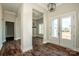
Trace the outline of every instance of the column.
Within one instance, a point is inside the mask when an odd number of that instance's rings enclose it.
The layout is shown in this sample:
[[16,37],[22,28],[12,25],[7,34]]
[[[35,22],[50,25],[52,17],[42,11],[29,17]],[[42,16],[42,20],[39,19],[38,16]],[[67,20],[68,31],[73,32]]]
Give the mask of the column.
[[21,17],[21,48],[23,52],[27,51],[31,49],[32,49],[32,5],[27,3],[28,4],[22,4]]

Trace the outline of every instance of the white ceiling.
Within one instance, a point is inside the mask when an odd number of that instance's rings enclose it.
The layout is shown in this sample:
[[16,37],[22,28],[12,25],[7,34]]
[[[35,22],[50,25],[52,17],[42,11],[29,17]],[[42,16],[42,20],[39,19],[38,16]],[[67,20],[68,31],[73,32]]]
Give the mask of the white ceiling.
[[[47,10],[48,9],[47,5],[49,4],[47,3],[38,3],[38,5]],[[64,3],[56,3],[56,7],[57,7],[63,4]]]
[[[2,5],[3,9],[15,12],[17,13],[18,11],[18,9],[21,5],[21,3],[2,3]],[[34,10],[33,11],[33,18],[42,18],[43,14],[38,11]],[[41,6],[43,9],[48,10],[47,8],[47,4],[49,3],[36,3],[36,5]],[[58,6],[62,5],[62,3],[56,3],[56,6]]]
[[[10,11],[17,12],[18,8],[20,7],[21,3],[2,3],[3,9],[10,10]],[[45,9],[47,9],[47,4],[49,3],[38,3],[36,4],[44,8]],[[62,4],[63,3],[56,3],[56,6],[58,6]]]
[[2,5],[3,9],[15,12],[17,12],[19,7],[20,7],[21,4],[19,3],[2,3]]
[[[37,20],[38,19],[42,18],[43,16],[44,15],[40,12],[35,10],[33,10],[33,19]],[[41,6],[43,9],[48,10],[47,5],[49,4],[45,3],[37,3],[39,4],[35,4]],[[57,3],[56,5],[57,7],[63,4],[60,3]]]

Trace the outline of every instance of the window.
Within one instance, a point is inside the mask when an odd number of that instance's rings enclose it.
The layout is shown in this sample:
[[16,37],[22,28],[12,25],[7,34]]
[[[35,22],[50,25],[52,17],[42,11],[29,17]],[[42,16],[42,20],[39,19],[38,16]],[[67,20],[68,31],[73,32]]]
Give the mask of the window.
[[64,17],[61,19],[62,25],[62,39],[69,39],[70,41],[71,37],[71,17]]
[[[66,16],[68,17],[62,17],[59,19],[55,18],[57,19],[53,19],[52,26],[52,37],[58,38],[61,34],[61,38],[64,39],[69,39],[70,41],[71,37],[71,16]],[[59,24],[58,20],[62,23]],[[61,20],[62,21],[60,21],[60,20]],[[58,30],[59,29],[61,30]],[[61,32],[61,33],[60,34],[60,32]]]
[[54,19],[52,23],[52,37],[58,37],[58,19]]
[[43,34],[43,24],[39,24],[39,34]]

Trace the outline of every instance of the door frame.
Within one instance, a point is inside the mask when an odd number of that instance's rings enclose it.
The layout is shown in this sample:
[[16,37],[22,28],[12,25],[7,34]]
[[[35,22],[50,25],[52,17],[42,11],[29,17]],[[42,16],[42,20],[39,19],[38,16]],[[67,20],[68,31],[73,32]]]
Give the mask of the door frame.
[[15,21],[5,20],[3,22],[3,29],[4,37],[2,38],[4,38],[3,42],[6,42],[6,31],[5,33],[6,29],[6,22],[14,22],[14,41],[16,36],[15,31],[15,27],[16,29],[15,25]]
[[[69,16],[71,16],[71,39],[73,42],[73,47],[70,49],[76,49],[76,12],[69,12],[71,13],[67,13],[60,16],[60,24],[61,22],[61,18]],[[61,36],[62,32],[61,31],[62,28],[60,27],[60,45],[64,46],[61,44],[61,39],[62,41]],[[59,25],[61,26],[61,24]],[[73,30],[73,28],[74,28],[74,29]],[[70,47],[69,46],[69,48],[70,48]]]
[[[60,32],[59,37],[59,44],[57,45],[60,45],[64,47],[64,46],[60,44],[61,42],[61,18],[67,16],[72,16],[73,19],[72,24],[75,24],[73,25],[74,29],[75,30],[71,30],[74,31],[74,36],[73,34],[71,38],[73,38],[70,40],[73,40],[73,48],[70,48],[76,50],[76,12],[74,10],[73,12],[65,13],[61,15],[54,16],[55,19],[56,17],[59,21],[59,27],[58,25],[59,29],[59,34]],[[53,17],[51,15],[51,21]],[[53,41],[52,43],[54,43]],[[51,24],[52,24],[52,23],[51,22]],[[51,25],[51,27],[52,27],[52,26]],[[52,30],[51,29],[51,31],[52,31]],[[72,33],[72,32],[71,31],[71,33]],[[51,39],[52,41],[52,38]],[[56,44],[57,44],[57,43],[56,42]]]

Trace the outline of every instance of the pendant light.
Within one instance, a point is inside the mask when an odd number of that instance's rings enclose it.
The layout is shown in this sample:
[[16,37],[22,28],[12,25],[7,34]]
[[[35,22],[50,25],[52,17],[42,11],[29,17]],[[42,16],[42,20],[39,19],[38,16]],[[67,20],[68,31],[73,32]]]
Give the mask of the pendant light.
[[49,3],[48,6],[48,11],[50,12],[54,12],[56,9],[56,3]]

